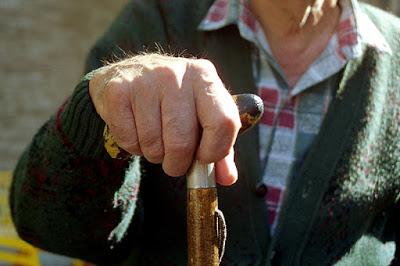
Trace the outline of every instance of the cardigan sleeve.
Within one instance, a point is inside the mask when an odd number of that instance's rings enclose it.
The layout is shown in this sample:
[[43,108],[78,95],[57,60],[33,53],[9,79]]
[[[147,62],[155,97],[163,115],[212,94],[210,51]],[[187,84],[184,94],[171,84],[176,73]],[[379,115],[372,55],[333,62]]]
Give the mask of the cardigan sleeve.
[[[88,94],[88,79],[84,79],[76,88],[73,94],[51,119],[44,124],[34,137],[32,142],[21,157],[14,172],[13,182],[10,193],[11,212],[17,231],[21,238],[40,248],[56,253],[79,258],[95,263],[100,262],[115,261],[124,257],[127,251],[127,242],[132,242],[135,237],[135,233],[140,231],[141,212],[137,209],[135,219],[131,219],[136,205],[140,210],[140,203],[138,192],[140,175],[138,171],[138,165],[135,161],[113,159],[105,152],[102,134],[104,123],[97,114]],[[129,237],[122,240],[131,223]]]
[[[21,157],[15,169],[10,195],[10,204],[13,221],[21,238],[44,250],[97,263],[110,264],[124,259],[132,250],[141,237],[142,215],[142,207],[139,189],[140,176],[138,159],[126,160],[112,159],[104,149],[103,131],[105,124],[96,112],[88,91],[88,85],[93,72],[89,72],[76,87],[73,93],[59,109],[39,130]],[[131,52],[137,52],[146,43],[146,39],[162,31],[160,20],[154,1],[131,1],[122,11],[108,30],[92,49],[87,59],[85,73],[103,66],[104,60],[109,60]],[[153,22],[152,27],[144,27],[151,21]]]

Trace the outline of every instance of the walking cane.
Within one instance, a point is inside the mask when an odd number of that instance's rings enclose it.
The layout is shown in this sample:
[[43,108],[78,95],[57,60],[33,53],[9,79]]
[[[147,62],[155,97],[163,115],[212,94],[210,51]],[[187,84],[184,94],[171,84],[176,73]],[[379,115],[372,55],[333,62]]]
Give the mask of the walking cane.
[[[224,240],[220,239],[226,237],[221,234],[226,233],[225,226],[225,222],[222,214],[218,209],[217,196],[217,192],[214,175],[214,163],[204,164],[195,159],[187,175],[187,229],[188,251],[188,265],[193,266],[212,266],[219,265],[224,249]],[[239,133],[244,132],[252,126],[257,123],[263,112],[263,103],[259,97],[251,94],[240,94],[233,97],[238,107],[242,126]]]
[[[224,219],[222,213],[218,210],[217,199],[217,193],[214,176],[214,164],[203,164],[198,161],[194,161],[187,175],[187,211],[188,245],[188,264],[191,266],[213,266],[218,265],[223,254],[224,248],[224,235]],[[259,97],[251,94],[241,94],[232,96],[238,107],[242,125],[239,133],[242,133],[257,123],[263,112],[263,102]],[[103,134],[104,140],[104,146],[108,153],[113,158],[123,159],[132,156],[118,146],[109,131],[108,126],[105,126]]]

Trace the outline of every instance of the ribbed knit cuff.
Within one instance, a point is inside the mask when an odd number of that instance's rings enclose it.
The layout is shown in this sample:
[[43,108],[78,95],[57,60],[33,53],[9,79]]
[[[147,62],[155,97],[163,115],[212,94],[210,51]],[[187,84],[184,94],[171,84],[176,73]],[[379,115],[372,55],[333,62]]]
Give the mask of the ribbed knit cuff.
[[106,154],[104,147],[103,132],[105,123],[97,113],[89,94],[89,82],[95,71],[94,71],[87,74],[75,89],[72,95],[66,104],[60,116],[61,129],[68,143],[74,147],[72,148],[81,155],[91,157],[105,156]]

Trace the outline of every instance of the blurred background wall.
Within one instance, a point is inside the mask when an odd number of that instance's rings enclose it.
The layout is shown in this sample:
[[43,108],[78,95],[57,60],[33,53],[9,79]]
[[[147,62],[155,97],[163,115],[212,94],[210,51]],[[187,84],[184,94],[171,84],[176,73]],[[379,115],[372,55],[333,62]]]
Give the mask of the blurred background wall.
[[50,116],[72,90],[80,78],[82,72],[85,55],[90,47],[103,32],[127,0],[63,0],[59,1],[49,0],[0,0],[0,102],[0,170],[12,169],[19,155],[40,125]]
[[[0,50],[0,170],[12,169],[20,153],[30,140],[37,129],[56,109],[71,91],[80,78],[82,71],[85,55],[98,36],[103,33],[109,23],[127,0],[86,0],[80,1],[72,0],[68,1],[40,0],[0,0],[0,31],[1,35]],[[375,4],[400,15],[400,0],[369,0]]]

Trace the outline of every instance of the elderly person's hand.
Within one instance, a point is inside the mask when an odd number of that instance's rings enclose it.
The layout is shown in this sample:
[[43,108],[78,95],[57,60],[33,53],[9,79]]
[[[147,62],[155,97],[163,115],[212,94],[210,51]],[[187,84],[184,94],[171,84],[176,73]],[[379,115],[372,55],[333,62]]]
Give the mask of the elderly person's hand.
[[108,66],[97,72],[90,81],[89,88],[90,94],[97,111],[108,126],[114,139],[120,147],[134,155],[142,155],[149,161],[153,163],[161,163],[164,170],[169,176],[179,176],[185,174],[195,157],[205,163],[216,162],[216,174],[217,182],[224,185],[233,184],[237,178],[237,172],[233,159],[233,146],[239,129],[241,125],[237,108],[229,93],[225,88],[219,77],[212,63],[206,60],[180,58],[151,54],[136,56]]

